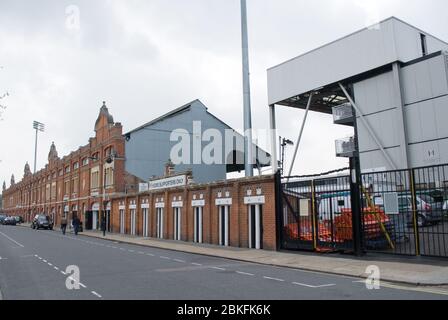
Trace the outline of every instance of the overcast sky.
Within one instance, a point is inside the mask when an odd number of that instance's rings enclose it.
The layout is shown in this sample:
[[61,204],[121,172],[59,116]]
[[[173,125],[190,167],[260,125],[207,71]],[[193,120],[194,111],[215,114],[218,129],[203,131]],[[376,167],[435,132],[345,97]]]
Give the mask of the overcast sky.
[[[33,119],[45,123],[47,131],[39,136],[38,169],[45,165],[51,142],[55,141],[60,157],[88,143],[88,138],[94,135],[94,124],[103,100],[105,100],[115,120],[123,124],[125,132],[195,99],[200,99],[211,112],[236,129],[243,128],[241,67],[240,0],[101,0],[90,1],[40,0],[0,0],[0,96],[7,91],[11,95],[0,103],[8,105],[0,123],[0,179],[9,182],[12,172],[20,181],[26,161],[33,167],[34,143]],[[394,15],[444,40],[448,40],[448,3],[444,0],[248,0],[250,55],[253,123],[255,128],[267,128],[269,124],[266,71],[270,67],[383,19]],[[319,172],[345,166],[347,161],[334,157],[334,139],[349,136],[351,129],[332,125],[332,117],[312,113],[308,122],[294,173],[306,174]],[[278,115],[279,134],[296,141],[303,111],[279,108]],[[78,9],[80,15],[79,29],[72,18]],[[286,151],[291,155],[292,147]]]

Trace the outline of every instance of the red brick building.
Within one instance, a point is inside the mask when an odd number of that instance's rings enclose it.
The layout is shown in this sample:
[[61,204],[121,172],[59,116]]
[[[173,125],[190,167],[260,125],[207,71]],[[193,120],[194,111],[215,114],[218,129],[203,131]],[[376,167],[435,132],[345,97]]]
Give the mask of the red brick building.
[[169,179],[184,175],[186,183],[175,188],[154,189],[144,192],[138,192],[138,185],[143,181],[125,171],[125,136],[120,123],[115,123],[104,103],[95,124],[95,136],[89,139],[89,143],[61,159],[53,142],[48,157],[48,162],[45,168],[34,174],[30,172],[29,164],[25,165],[24,178],[16,184],[12,176],[10,189],[3,189],[3,211],[10,215],[20,215],[28,222],[37,214],[46,214],[51,216],[58,227],[62,215],[71,219],[75,214],[80,218],[86,230],[100,230],[101,222],[105,221],[107,231],[132,235],[229,246],[259,248],[276,250],[275,180],[273,176],[264,176],[247,179],[231,180],[209,183],[200,185],[191,183],[189,173],[177,174],[172,170],[165,170],[165,176],[158,179]]
[[112,199],[112,228],[114,232],[139,236],[238,247],[262,248],[276,251],[275,181],[274,176],[262,176],[258,177],[238,179],[200,185],[193,184],[182,187],[128,194],[123,197],[117,196]]
[[110,211],[110,197],[124,192],[127,184],[136,185],[138,179],[127,174],[124,170],[124,138],[122,134],[122,125],[114,122],[104,102],[94,127],[95,137],[90,138],[88,144],[61,158],[58,155],[55,144],[51,145],[47,163],[44,169],[32,174],[28,164],[25,165],[23,180],[16,184],[12,176],[10,188],[3,190],[3,209],[7,214],[23,216],[26,221],[30,221],[37,214],[43,213],[51,216],[57,225],[61,216],[67,213],[69,218],[77,214],[89,228],[98,228],[99,218],[99,211],[103,210],[103,206]]

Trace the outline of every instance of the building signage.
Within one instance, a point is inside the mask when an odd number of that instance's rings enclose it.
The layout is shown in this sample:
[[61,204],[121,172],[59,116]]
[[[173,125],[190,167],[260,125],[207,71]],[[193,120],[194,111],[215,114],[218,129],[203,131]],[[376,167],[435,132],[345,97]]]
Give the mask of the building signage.
[[119,208],[119,210],[126,210],[126,206],[122,205],[120,205]]
[[193,200],[192,203],[192,207],[201,207],[205,206],[205,200]]
[[219,198],[221,199],[217,199],[216,198],[215,203],[217,206],[221,206],[232,205],[232,198]]
[[99,196],[99,192],[91,192],[91,197],[98,197]]
[[133,204],[131,205],[129,205],[129,209],[133,210],[136,209],[137,209],[137,205]]
[[141,204],[141,209],[149,209],[150,207],[149,203],[143,203],[145,204]]
[[182,176],[177,176],[151,181],[149,182],[149,186],[148,190],[152,191],[154,190],[158,190],[170,188],[181,187],[186,186],[187,182],[187,176],[185,175],[180,175]]
[[139,183],[139,191],[140,193],[148,191],[149,187],[149,184],[147,183]]
[[257,204],[264,204],[265,202],[265,196],[249,196],[244,198],[244,202],[246,205]]
[[157,203],[155,205],[156,208],[165,208],[165,203],[161,202]]
[[182,208],[183,206],[183,201],[176,201],[172,202],[172,208]]

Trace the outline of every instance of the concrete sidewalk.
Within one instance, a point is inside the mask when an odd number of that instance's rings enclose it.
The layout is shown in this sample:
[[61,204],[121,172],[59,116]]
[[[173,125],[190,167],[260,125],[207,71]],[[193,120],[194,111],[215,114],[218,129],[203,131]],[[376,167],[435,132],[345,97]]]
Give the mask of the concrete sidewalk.
[[448,260],[423,258],[414,258],[391,256],[369,256],[361,258],[337,254],[325,254],[294,252],[294,253],[224,247],[205,244],[195,244],[184,242],[168,240],[151,239],[118,234],[107,233],[105,237],[100,232],[84,231],[81,235],[124,243],[196,254],[204,255],[260,264],[333,274],[363,278],[367,278],[366,268],[372,265],[379,266],[381,274],[381,280],[386,281],[425,286],[448,286]]

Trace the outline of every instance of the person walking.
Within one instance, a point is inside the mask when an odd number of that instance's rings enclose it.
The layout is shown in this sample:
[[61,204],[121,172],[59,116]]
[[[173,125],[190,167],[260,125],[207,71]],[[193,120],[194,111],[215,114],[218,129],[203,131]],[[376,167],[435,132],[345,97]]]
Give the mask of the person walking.
[[101,229],[103,233],[103,237],[107,236],[106,235],[106,218],[104,214],[101,221]]
[[80,223],[80,221],[78,217],[76,216],[74,216],[73,220],[73,224],[75,235],[79,235],[78,234]]
[[61,229],[64,236],[66,233],[67,223],[68,225],[67,221],[67,217],[64,215],[61,220]]

